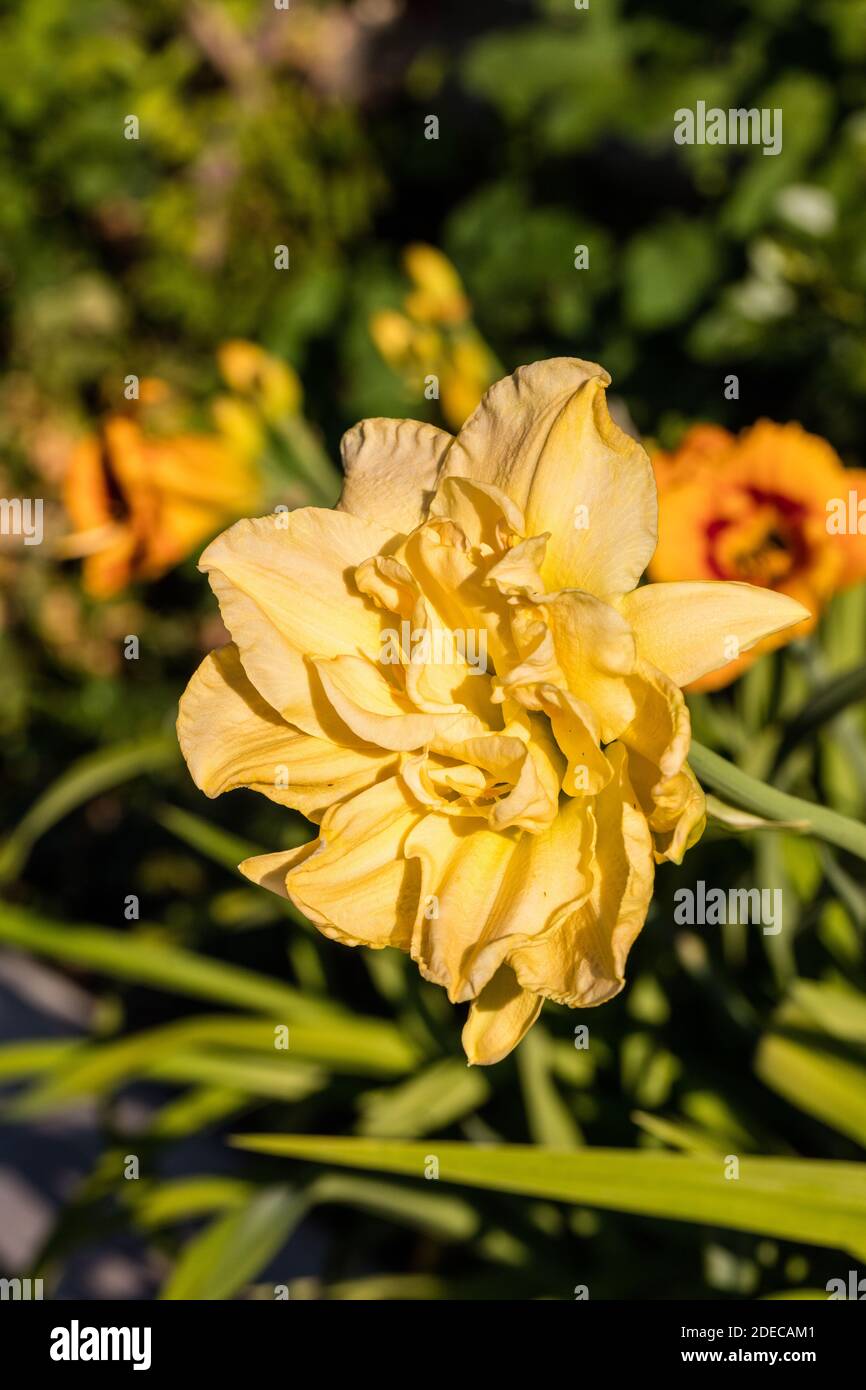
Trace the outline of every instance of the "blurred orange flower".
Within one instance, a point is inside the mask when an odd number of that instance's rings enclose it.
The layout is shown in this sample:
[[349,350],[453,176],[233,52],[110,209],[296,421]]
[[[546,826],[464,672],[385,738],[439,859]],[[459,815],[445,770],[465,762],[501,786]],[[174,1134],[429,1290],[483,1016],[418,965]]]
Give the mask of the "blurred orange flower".
[[255,513],[262,500],[261,480],[249,454],[218,434],[185,433],[162,437],[148,434],[136,417],[117,414],[108,418],[97,433],[81,441],[72,454],[64,485],[64,501],[76,534],[68,539],[66,554],[84,557],[84,588],[95,598],[108,598],[135,580],[153,580],[165,573],[231,520],[247,512]]
[[866,535],[859,530],[856,494],[866,499],[866,471],[846,469],[830,444],[793,423],[782,425],[763,419],[737,436],[715,425],[698,425],[689,430],[675,452],[654,452],[652,459],[659,492],[659,543],[649,570],[654,581],[713,579],[744,582],[770,588],[795,598],[811,611],[811,618],[766,639],[722,668],[705,676],[688,688],[695,690],[714,690],[736,679],[760,654],[810,632],[827,601],[837,590],[866,578]]

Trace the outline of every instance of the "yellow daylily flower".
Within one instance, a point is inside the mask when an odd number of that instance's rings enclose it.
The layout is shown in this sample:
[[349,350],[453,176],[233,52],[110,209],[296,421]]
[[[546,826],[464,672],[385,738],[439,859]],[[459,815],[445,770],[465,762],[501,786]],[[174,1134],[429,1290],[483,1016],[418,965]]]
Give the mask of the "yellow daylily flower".
[[644,924],[658,860],[679,860],[704,829],[704,797],[688,766],[689,716],[679,687],[729,660],[732,638],[743,648],[804,617],[801,605],[786,595],[734,582],[637,585],[657,546],[656,486],[645,450],[611,421],[604,401],[609,375],[593,363],[562,358],[535,363],[493,386],[456,437],[425,423],[379,419],[363,421],[343,438],[345,485],[336,511],[309,509],[238,523],[210,545],[202,558],[233,642],[204,660],[180,702],[179,740],[196,784],[210,797],[237,786],[252,787],[319,823],[319,836],[299,849],[254,857],[240,866],[246,877],[291,899],[326,936],[349,945],[394,946],[410,954],[424,976],[470,1007],[462,1038],[470,1063],[496,1063],[520,1042],[547,998],[574,1008],[602,1004],[622,989],[628,951]]

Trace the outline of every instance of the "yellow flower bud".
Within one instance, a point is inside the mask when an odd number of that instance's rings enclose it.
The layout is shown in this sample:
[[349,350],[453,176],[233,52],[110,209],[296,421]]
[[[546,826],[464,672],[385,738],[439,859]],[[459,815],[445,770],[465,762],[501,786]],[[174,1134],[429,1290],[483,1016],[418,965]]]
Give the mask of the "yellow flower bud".
[[405,307],[410,316],[418,320],[454,324],[462,322],[469,315],[469,304],[457,271],[448,259],[437,249],[426,244],[416,243],[408,247],[404,254],[404,267],[414,287],[405,300]]
[[218,359],[221,372],[227,384],[240,395],[250,398],[267,420],[275,420],[285,415],[298,413],[302,402],[302,388],[299,378],[291,366],[270,354],[258,345],[244,340],[230,340],[219,347]]

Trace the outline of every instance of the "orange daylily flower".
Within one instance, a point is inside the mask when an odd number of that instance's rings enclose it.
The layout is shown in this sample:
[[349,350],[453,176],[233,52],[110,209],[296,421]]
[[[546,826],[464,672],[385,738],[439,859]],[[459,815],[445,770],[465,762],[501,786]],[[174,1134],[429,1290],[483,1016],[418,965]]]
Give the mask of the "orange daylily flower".
[[94,598],[109,598],[136,580],[154,580],[174,566],[227,523],[262,503],[261,481],[251,458],[221,435],[187,433],[164,437],[149,435],[136,417],[115,414],[106,420],[98,434],[81,440],[72,455],[64,484],[64,501],[76,534],[69,538],[65,554],[84,556],[84,587]]
[[655,451],[652,460],[659,492],[659,543],[649,571],[654,581],[703,580],[742,581],[784,593],[805,605],[811,616],[783,632],[772,635],[719,670],[709,673],[689,687],[694,690],[715,690],[735,680],[760,654],[808,633],[834,592],[866,578],[866,535],[858,530],[856,505],[851,523],[849,497],[853,492],[866,499],[866,470],[847,470],[830,444],[794,423],[782,425],[763,419],[737,436],[715,425],[698,425],[689,430],[675,452]]

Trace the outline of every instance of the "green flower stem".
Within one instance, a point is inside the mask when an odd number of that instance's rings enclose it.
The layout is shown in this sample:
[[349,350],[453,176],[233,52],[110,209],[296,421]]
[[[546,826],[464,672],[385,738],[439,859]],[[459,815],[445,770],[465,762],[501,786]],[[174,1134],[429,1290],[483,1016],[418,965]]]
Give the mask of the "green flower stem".
[[308,423],[301,415],[292,415],[272,423],[272,427],[277,436],[287,448],[295,468],[312,492],[314,503],[331,508],[338,498],[342,484],[342,476],[336,469]]
[[689,756],[690,765],[700,781],[717,792],[727,801],[741,808],[773,821],[801,823],[803,831],[866,860],[866,826],[834,811],[778,790],[750,776],[714,752],[693,741]]

